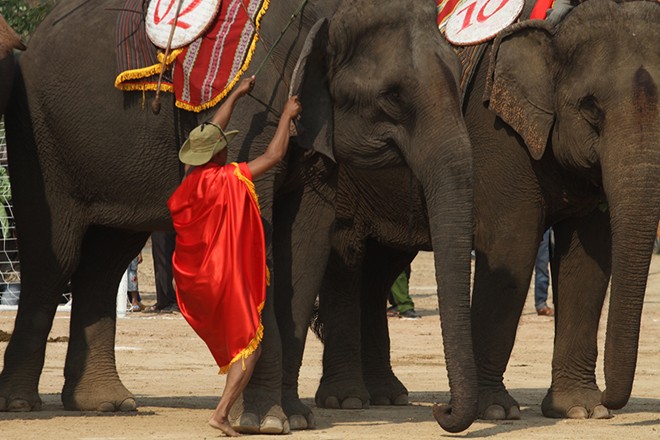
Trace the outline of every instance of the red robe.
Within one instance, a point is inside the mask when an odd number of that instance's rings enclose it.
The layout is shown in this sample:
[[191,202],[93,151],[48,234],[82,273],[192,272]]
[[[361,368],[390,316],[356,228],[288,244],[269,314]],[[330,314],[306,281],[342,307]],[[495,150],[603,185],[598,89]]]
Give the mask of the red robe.
[[544,20],[546,17],[546,11],[552,7],[554,3],[554,0],[538,0],[534,6],[530,15],[530,19],[537,19]]
[[265,301],[266,281],[266,266],[264,233],[252,177],[246,163],[221,166],[210,163],[195,169],[187,176],[168,201],[168,205],[177,235],[173,263],[173,268],[178,304],[184,317],[209,348],[222,373],[226,373],[231,364],[248,356],[258,347],[263,335],[261,312]]

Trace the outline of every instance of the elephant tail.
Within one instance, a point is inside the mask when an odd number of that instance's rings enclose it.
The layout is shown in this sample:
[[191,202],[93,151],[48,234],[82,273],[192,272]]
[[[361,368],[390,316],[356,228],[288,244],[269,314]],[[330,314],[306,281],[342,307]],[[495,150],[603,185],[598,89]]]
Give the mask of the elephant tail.
[[309,326],[312,331],[323,344],[324,340],[324,333],[323,335],[324,326],[323,322],[320,316],[319,309],[319,302],[318,297],[315,302],[309,324]]

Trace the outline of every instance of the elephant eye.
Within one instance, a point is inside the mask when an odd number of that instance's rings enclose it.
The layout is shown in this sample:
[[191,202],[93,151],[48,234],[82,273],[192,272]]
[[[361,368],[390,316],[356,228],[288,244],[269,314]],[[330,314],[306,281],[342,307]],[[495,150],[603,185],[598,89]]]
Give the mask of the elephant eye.
[[405,111],[404,99],[399,88],[397,87],[391,87],[386,89],[379,94],[378,101],[382,110],[393,119],[401,119]]
[[604,114],[599,105],[596,99],[593,95],[589,95],[580,100],[579,107],[580,112],[590,125],[591,125],[598,131],[599,131],[604,118]]
[[393,88],[389,88],[381,93],[382,98],[387,100],[390,104],[394,105],[398,105],[402,102],[402,97],[399,89],[395,87],[391,87]]

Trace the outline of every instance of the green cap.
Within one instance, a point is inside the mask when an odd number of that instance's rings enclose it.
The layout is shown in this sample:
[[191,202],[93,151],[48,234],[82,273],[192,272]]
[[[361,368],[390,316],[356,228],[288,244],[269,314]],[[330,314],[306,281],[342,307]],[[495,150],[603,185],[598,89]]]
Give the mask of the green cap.
[[184,143],[179,152],[179,160],[184,163],[195,166],[202,165],[210,161],[212,157],[226,147],[239,131],[233,130],[225,133],[220,126],[209,122],[201,125],[192,130],[188,138]]

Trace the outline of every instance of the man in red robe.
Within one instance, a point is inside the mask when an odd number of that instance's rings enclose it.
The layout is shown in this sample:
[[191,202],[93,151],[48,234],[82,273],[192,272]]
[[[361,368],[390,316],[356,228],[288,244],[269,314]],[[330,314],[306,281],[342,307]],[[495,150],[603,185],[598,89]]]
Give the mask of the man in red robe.
[[288,148],[290,123],[301,111],[300,103],[295,95],[286,102],[275,134],[264,154],[247,163],[227,163],[227,145],[238,132],[225,130],[237,101],[254,87],[255,77],[242,80],[237,88],[220,107],[210,121],[194,129],[180,150],[179,157],[183,163],[195,167],[169,199],[168,204],[177,235],[173,263],[173,269],[179,307],[183,316],[208,346],[222,373],[228,373],[225,389],[209,424],[230,436],[239,435],[228,423],[228,411],[247,385],[261,351],[260,343],[263,333],[261,314],[265,299],[267,273],[264,235],[257,197],[252,180],[275,166],[284,156]]

